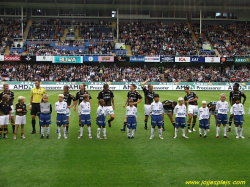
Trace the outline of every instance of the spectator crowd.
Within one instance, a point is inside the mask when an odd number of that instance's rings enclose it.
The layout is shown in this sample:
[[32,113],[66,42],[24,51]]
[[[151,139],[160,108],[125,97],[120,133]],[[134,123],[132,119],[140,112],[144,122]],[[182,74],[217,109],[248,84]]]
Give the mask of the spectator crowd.
[[56,64],[44,64],[34,63],[30,64],[20,63],[16,63],[12,64],[0,64],[0,79],[3,81],[33,81],[39,79],[43,81],[55,81],[59,82],[63,81],[84,82],[96,82],[100,81],[121,82],[132,82],[130,81],[140,82],[144,81],[149,78],[150,78],[152,82],[250,82],[249,74],[250,70],[250,67],[244,66],[234,67],[236,68],[226,67],[201,66],[197,67],[125,67],[117,66],[78,65]]

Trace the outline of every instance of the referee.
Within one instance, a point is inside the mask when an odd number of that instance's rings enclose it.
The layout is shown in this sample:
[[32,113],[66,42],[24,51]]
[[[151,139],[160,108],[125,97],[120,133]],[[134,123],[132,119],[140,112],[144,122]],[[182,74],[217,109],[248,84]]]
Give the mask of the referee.
[[40,86],[41,83],[40,80],[36,80],[35,83],[35,88],[32,88],[31,93],[30,106],[32,121],[32,125],[33,131],[32,129],[31,134],[35,134],[36,132],[35,126],[36,124],[36,114],[39,118],[40,110],[40,104],[42,100],[43,95],[47,93],[46,92],[43,87],[42,89]]

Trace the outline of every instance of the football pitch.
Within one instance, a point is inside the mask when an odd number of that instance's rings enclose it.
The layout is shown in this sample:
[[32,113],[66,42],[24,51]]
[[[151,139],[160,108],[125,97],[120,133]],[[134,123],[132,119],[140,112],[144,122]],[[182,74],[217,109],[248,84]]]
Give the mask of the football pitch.
[[[165,125],[166,131],[163,132],[164,141],[158,138],[158,130],[155,131],[155,139],[149,140],[150,134],[150,130],[144,130],[144,109],[143,111],[144,99],[138,106],[138,116],[137,131],[135,135],[135,139],[127,139],[127,132],[120,132],[125,116],[125,110],[123,107],[126,99],[127,91],[114,91],[115,99],[115,119],[112,123],[112,128],[107,127],[107,140],[102,140],[96,139],[97,127],[95,120],[96,116],[97,102],[97,91],[90,91],[92,98],[92,135],[93,139],[89,139],[87,135],[87,128],[84,127],[83,139],[78,139],[79,132],[78,114],[71,109],[70,125],[69,130],[68,139],[57,139],[56,128],[56,114],[54,110],[54,105],[57,100],[57,95],[63,91],[48,91],[49,96],[49,100],[53,108],[51,129],[50,132],[50,139],[40,139],[40,134],[30,134],[31,128],[31,117],[29,111],[27,115],[27,123],[25,126],[25,133],[26,139],[21,139],[19,129],[16,140],[12,139],[11,127],[9,125],[9,139],[0,139],[0,158],[1,162],[0,173],[0,187],[32,186],[72,186],[101,187],[109,186],[122,187],[168,187],[201,186],[199,185],[188,185],[185,181],[232,181],[226,186],[250,186],[249,169],[250,162],[249,158],[250,148],[250,124],[249,126],[250,117],[247,113],[250,106],[250,94],[246,91],[247,100],[245,104],[245,114],[244,130],[243,134],[246,139],[235,139],[235,133],[234,126],[228,134],[228,139],[223,138],[223,131],[221,126],[220,138],[216,139],[215,124],[214,117],[211,118],[211,132],[208,132],[208,138],[199,138],[198,127],[198,121],[196,124],[196,132],[187,135],[190,139],[185,139],[181,138],[181,132],[179,129],[178,139],[173,139],[174,129],[167,116],[165,116]],[[221,92],[215,91],[197,91],[199,106],[202,100],[211,101],[218,101]],[[160,102],[167,99],[176,100],[180,96],[184,97],[184,91],[156,91],[160,96]],[[21,95],[26,97],[26,104],[29,103],[30,95],[30,91],[15,91],[16,105],[17,97]],[[245,181],[245,184],[233,185],[233,181]],[[226,95],[229,96],[229,91],[225,91]],[[75,95],[76,91],[72,91],[71,93]],[[37,132],[39,129],[37,119]],[[150,119],[148,125],[150,128]]]

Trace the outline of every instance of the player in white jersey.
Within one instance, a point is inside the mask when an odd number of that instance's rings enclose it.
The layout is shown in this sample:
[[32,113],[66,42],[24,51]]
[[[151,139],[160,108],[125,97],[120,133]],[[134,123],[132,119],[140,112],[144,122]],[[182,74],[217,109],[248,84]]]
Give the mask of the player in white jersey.
[[173,111],[176,117],[175,120],[176,120],[175,123],[175,134],[174,138],[177,138],[178,130],[179,126],[181,128],[182,132],[182,137],[184,138],[188,138],[185,134],[185,129],[184,129],[186,126],[186,106],[184,104],[184,100],[181,96],[179,99],[178,97],[178,102],[179,104],[175,106],[174,111]]
[[100,99],[99,102],[99,106],[98,106],[96,114],[97,114],[96,122],[98,126],[97,131],[97,139],[103,139],[100,136],[101,126],[103,129],[103,138],[106,139],[107,139],[106,132],[106,128],[105,113],[104,104],[105,106],[105,101],[102,99]]
[[83,100],[80,104],[79,106],[79,110],[77,110],[81,112],[81,119],[80,136],[77,138],[80,139],[83,137],[83,128],[85,124],[88,126],[88,131],[89,139],[92,139],[91,132],[91,118],[90,116],[91,108],[89,100],[89,96],[88,94],[84,94],[83,96]]
[[151,130],[151,134],[150,139],[153,139],[154,137],[155,127],[158,126],[159,132],[159,138],[162,139],[163,139],[162,134],[162,129],[163,121],[162,116],[163,110],[163,106],[162,102],[159,101],[159,96],[158,94],[154,94],[154,101],[155,102],[151,103],[151,109],[152,113],[151,118],[151,126],[152,126]]
[[226,96],[223,92],[220,96],[220,101],[218,101],[216,105],[216,109],[214,109],[218,111],[217,124],[217,129],[216,138],[220,137],[219,136],[220,130],[220,125],[222,124],[223,126],[224,138],[228,138],[227,134],[226,133],[226,125],[228,122],[228,118],[227,114],[229,110],[229,105],[227,101],[226,100]]
[[209,116],[210,114],[209,109],[206,104],[207,104],[206,101],[202,101],[202,107],[200,107],[198,111],[199,121],[199,135],[201,139],[202,137],[202,129],[204,129],[204,138],[207,138],[207,131],[209,128]]
[[[125,121],[127,125],[127,131],[128,139],[134,139],[135,129],[136,131],[137,119],[137,109],[134,105],[134,103],[133,99],[129,99],[129,106],[127,106],[126,111],[126,117]],[[132,129],[132,136],[130,136],[130,129]]]
[[58,139],[62,138],[61,137],[61,127],[63,124],[64,132],[64,139],[67,139],[66,133],[67,117],[66,112],[67,114],[67,108],[68,108],[67,104],[64,100],[64,96],[63,94],[59,94],[58,97],[58,102],[55,103],[55,110],[57,114],[57,118],[58,134]]
[[[243,115],[245,114],[244,107],[244,106],[241,102],[240,104],[241,100],[240,97],[236,97],[238,98],[235,98],[236,102],[231,108],[230,113],[232,118],[233,116],[234,118],[235,130],[236,134],[236,138],[237,138],[241,137],[240,138],[244,139],[243,132],[243,122],[244,120]],[[240,137],[238,133],[238,128],[240,125]]]

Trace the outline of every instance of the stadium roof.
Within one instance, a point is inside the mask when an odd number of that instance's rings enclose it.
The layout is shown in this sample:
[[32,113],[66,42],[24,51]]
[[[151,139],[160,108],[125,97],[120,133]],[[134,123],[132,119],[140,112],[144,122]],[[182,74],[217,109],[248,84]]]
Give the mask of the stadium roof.
[[190,10],[200,8],[208,10],[214,10],[214,8],[222,8],[226,10],[250,10],[250,0],[1,0],[0,5],[4,7],[18,7],[22,6],[28,8],[65,8],[63,9],[79,8],[100,9],[100,5],[103,5],[103,9],[117,9],[115,8],[124,9],[128,9],[159,10],[174,8],[179,9],[186,9]]

